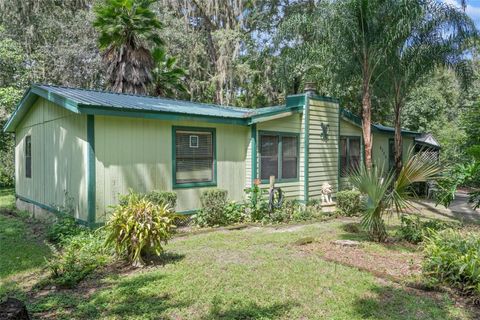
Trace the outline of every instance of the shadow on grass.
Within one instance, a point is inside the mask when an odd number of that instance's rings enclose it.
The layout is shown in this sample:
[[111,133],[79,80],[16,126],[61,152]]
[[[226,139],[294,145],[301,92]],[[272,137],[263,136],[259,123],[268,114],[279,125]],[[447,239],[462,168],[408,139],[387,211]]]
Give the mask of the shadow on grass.
[[208,313],[201,319],[243,319],[275,319],[282,316],[296,304],[294,303],[277,303],[267,306],[260,306],[253,302],[235,301],[229,302],[227,307],[225,307],[226,303],[218,298],[214,298],[212,305]]
[[159,255],[161,256],[155,255],[149,255],[145,257],[144,258],[144,262],[145,261],[147,265],[166,266],[164,265],[170,264],[174,264],[184,259],[186,255],[172,252],[164,252]]
[[128,317],[155,319],[162,319],[166,311],[170,309],[181,309],[189,306],[190,302],[176,301],[170,294],[163,292],[160,288],[161,282],[165,279],[163,275],[149,273],[122,279],[112,287],[103,290],[96,293],[91,296],[87,303],[78,305],[77,309],[80,318],[91,319],[103,319],[105,315],[113,316],[120,319]]
[[376,286],[372,288],[368,297],[364,297],[354,302],[354,309],[362,319],[367,319],[388,320],[393,319],[397,320],[422,319],[458,319],[449,313],[449,309],[453,308],[453,303],[446,298],[442,299],[411,290],[406,290],[400,287],[386,286]]

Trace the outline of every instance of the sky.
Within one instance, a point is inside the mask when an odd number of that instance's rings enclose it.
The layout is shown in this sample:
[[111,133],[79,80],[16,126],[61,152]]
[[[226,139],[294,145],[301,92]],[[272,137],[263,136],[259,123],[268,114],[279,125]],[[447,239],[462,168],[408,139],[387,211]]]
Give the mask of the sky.
[[[480,29],[480,0],[467,0],[467,3],[466,12],[474,21],[478,29],[479,27]],[[460,0],[442,0],[443,2],[456,6],[460,7]]]

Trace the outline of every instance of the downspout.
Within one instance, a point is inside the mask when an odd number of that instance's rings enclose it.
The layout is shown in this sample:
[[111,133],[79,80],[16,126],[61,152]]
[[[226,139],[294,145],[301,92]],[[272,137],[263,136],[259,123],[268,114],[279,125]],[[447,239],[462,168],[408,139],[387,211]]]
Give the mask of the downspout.
[[252,123],[251,128],[251,178],[251,182],[253,188],[255,181],[257,177],[257,125]]
[[90,228],[94,228],[96,221],[96,181],[95,158],[95,120],[94,115],[87,115],[87,181],[87,224]]

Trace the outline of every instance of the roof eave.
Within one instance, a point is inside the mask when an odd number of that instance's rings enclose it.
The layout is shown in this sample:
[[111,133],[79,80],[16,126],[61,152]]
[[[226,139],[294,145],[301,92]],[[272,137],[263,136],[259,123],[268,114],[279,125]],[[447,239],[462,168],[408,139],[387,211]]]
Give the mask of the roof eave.
[[221,123],[248,126],[248,118],[232,117],[226,117],[210,115],[188,114],[184,113],[161,111],[143,110],[122,108],[120,109],[112,107],[79,104],[78,107],[80,113],[90,115],[116,116],[164,120],[198,121],[201,121],[215,123]]
[[34,104],[38,97],[41,97],[62,107],[70,111],[78,114],[79,112],[77,103],[69,99],[43,89],[36,85],[33,85],[25,91],[24,95],[20,101],[12,114],[7,122],[3,128],[3,132],[14,132],[14,131],[19,122],[20,123],[24,116],[28,111],[29,108]]
[[265,113],[256,115],[254,114],[247,118],[248,119],[248,123],[249,125],[253,124],[272,120],[289,116],[299,113],[303,112],[303,105],[299,106],[293,105],[295,106],[288,107],[284,107],[280,109]]

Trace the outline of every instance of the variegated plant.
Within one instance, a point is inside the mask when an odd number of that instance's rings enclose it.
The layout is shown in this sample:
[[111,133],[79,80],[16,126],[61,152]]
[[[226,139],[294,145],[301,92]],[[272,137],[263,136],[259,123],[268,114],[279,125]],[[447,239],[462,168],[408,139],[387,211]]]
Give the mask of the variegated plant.
[[142,255],[149,253],[153,253],[160,255],[164,250],[163,246],[171,237],[176,227],[175,223],[178,218],[178,216],[168,204],[159,203],[155,203],[145,198],[145,196],[130,191],[128,195],[124,197],[122,204],[114,207],[110,218],[105,226],[108,235],[107,243],[114,244],[117,254],[126,256],[134,265],[143,265]]

